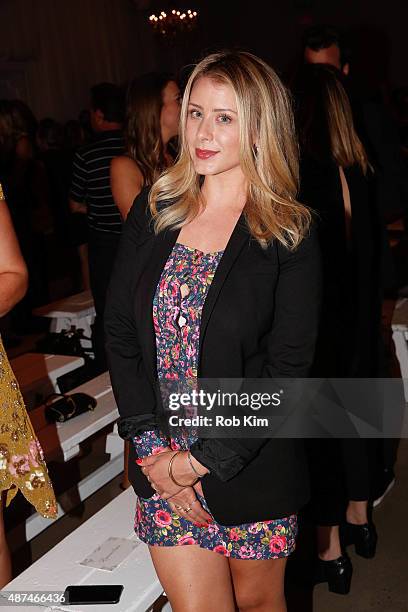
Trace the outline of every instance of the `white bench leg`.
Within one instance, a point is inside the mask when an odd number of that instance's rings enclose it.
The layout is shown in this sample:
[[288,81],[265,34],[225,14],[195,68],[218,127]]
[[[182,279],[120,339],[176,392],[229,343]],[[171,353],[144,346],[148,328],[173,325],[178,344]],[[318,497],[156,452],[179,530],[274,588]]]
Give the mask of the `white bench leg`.
[[95,317],[94,315],[88,315],[88,316],[80,318],[77,319],[73,321],[73,323],[77,329],[83,329],[84,335],[88,337],[91,337],[92,331],[92,327],[91,327],[94,321]]
[[115,423],[114,427],[112,432],[107,435],[106,442],[105,452],[110,455],[111,460],[112,459],[122,453],[123,455],[124,443],[123,439],[119,437],[117,423]]
[[408,402],[408,346],[404,331],[400,330],[394,330],[392,335],[395,346],[396,354],[400,365],[401,375],[403,380],[405,401]]

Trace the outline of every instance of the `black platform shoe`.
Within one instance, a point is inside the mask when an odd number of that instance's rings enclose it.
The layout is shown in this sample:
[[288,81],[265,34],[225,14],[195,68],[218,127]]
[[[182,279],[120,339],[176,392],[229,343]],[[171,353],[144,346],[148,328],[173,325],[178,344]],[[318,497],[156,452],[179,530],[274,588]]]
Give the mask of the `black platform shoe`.
[[346,553],[334,560],[326,561],[318,559],[316,569],[314,584],[327,582],[330,593],[331,592],[345,595],[349,593],[351,584],[353,569],[351,561],[348,555]]
[[343,545],[354,544],[355,546],[355,552],[362,557],[369,559],[374,557],[376,552],[377,538],[378,540],[376,529],[373,522],[369,522],[362,525],[357,525],[349,523],[345,523],[343,530],[343,537],[342,539]]

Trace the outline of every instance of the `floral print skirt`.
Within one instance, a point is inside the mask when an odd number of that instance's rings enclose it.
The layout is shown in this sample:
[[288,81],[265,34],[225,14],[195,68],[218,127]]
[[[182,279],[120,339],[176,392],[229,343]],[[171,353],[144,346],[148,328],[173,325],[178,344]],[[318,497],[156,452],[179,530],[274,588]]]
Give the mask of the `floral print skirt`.
[[[211,524],[207,528],[199,527],[174,513],[170,508],[168,503],[156,494],[150,499],[138,498],[136,507],[135,532],[142,541],[152,546],[169,546],[196,545],[234,559],[275,559],[289,556],[294,551],[297,533],[297,516],[293,515],[282,519],[251,523],[230,527],[223,526],[215,522]],[[199,495],[199,500],[206,511],[211,514],[204,498]]]

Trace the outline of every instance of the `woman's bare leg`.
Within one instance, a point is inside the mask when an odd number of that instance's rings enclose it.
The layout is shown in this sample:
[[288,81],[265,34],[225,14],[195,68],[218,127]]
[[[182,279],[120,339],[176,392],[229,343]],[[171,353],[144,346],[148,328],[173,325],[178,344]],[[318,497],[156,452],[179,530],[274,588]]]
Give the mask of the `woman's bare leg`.
[[229,559],[232,576],[236,601],[240,612],[287,612],[284,590],[284,579],[286,563],[286,557],[281,559],[263,560],[249,560]]
[[233,590],[228,559],[214,552],[201,548],[197,545],[187,545],[170,547],[149,546],[151,557],[160,581],[172,607],[173,612],[211,612],[215,611],[234,612],[235,608]]
[[317,526],[317,545],[319,558],[325,561],[335,560],[340,557],[342,553],[339,530],[339,525],[335,526]]
[[368,521],[368,501],[356,501],[350,500],[348,504],[347,510],[346,514],[347,522],[358,525],[365,525]]

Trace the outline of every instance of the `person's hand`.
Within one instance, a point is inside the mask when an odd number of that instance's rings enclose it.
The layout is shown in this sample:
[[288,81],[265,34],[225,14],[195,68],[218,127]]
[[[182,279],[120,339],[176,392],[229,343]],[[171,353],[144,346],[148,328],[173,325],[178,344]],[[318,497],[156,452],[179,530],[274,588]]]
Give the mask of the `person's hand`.
[[185,486],[193,486],[198,494],[203,496],[202,487],[200,481],[194,483],[197,479],[197,474],[201,474],[204,476],[209,470],[203,466],[192,456],[186,451],[172,451],[171,456],[166,452],[156,455],[147,457],[141,460],[137,460],[138,465],[141,466],[143,472],[148,479],[152,486],[160,495],[164,499],[168,499],[178,492],[183,486],[177,487],[169,475],[168,469],[169,463],[173,455],[177,454],[172,464],[172,473],[176,481]]
[[[169,499],[186,487],[177,486],[172,480],[169,475],[168,470],[169,463],[171,459],[176,453],[180,455],[187,454],[174,451],[167,451],[156,455],[152,455],[141,459],[137,459],[136,462],[141,468],[144,475],[146,476],[152,487],[163,499]],[[194,483],[196,477],[191,468],[188,470],[182,470],[175,472],[175,463],[179,458],[177,456],[173,463],[173,474],[177,474],[176,480],[188,487]],[[179,465],[183,465],[181,461]]]
[[152,454],[147,456],[155,456],[160,454],[164,452],[168,452],[172,451],[171,447],[169,446],[159,446],[161,447],[157,448],[154,449]]
[[[175,513],[199,526],[206,526],[213,520],[210,514],[206,512],[197,498],[195,492],[203,497],[201,482],[199,481],[193,486],[179,487],[169,478],[168,467],[171,459],[175,454],[179,455],[173,460],[173,468],[172,473],[176,476],[176,480],[183,483],[196,477],[196,474],[192,471],[190,462],[188,461],[187,452],[173,451],[165,451],[136,461],[154,489],[162,498],[167,500],[171,508]],[[197,461],[195,466],[204,469]],[[175,464],[177,460],[177,467]]]
[[209,523],[213,523],[213,519],[209,513],[203,508],[192,487],[185,487],[169,499],[167,501],[172,510],[179,516],[187,520],[200,527],[208,527]]
[[201,480],[199,480],[193,487],[196,493],[197,493],[202,497],[204,497]]
[[[166,453],[172,451],[171,447],[167,445],[160,445],[162,446],[155,447],[152,449],[152,453],[148,455],[146,455],[142,458],[156,456],[162,453]],[[136,458],[136,462],[139,466],[141,462],[139,457],[137,460]],[[136,445],[137,443],[138,445],[139,441],[136,437]]]

